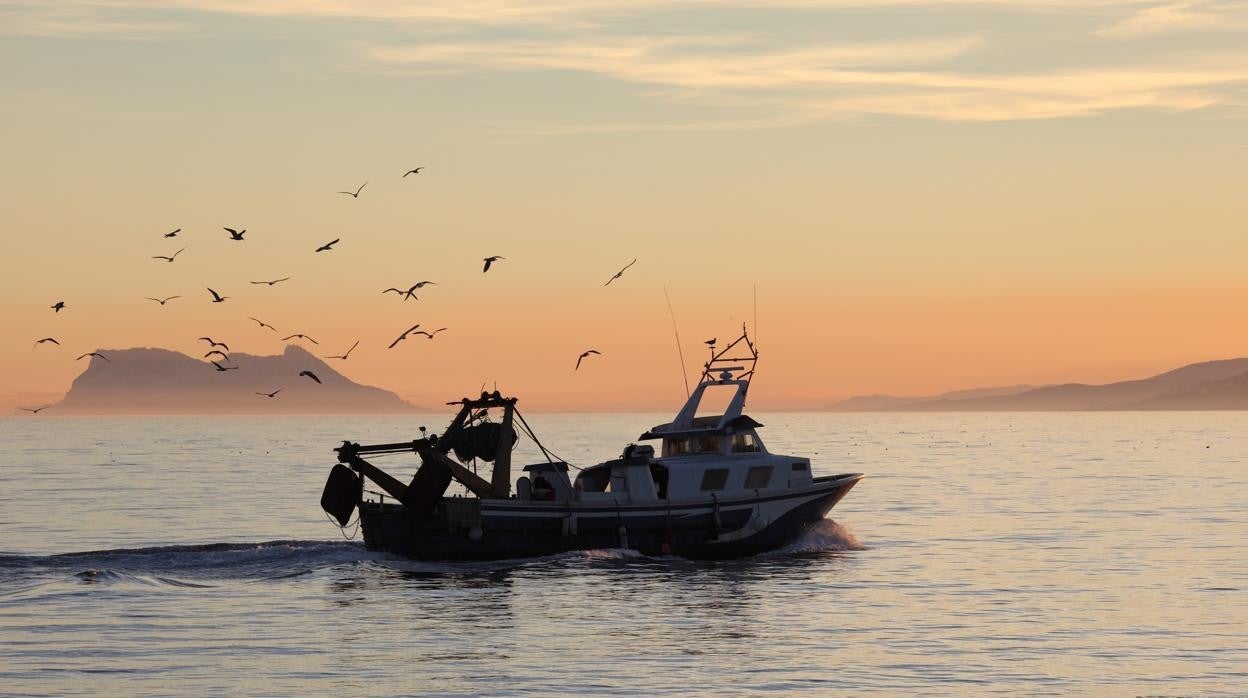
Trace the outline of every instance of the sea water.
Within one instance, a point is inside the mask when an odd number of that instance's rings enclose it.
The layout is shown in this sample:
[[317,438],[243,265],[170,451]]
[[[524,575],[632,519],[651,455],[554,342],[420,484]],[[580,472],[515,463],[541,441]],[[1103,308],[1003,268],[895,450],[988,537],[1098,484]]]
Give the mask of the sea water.
[[[192,695],[674,693],[1222,694],[1248,690],[1248,413],[1186,413],[954,414],[757,414],[769,450],[812,457],[815,475],[861,472],[868,474],[823,523],[783,550],[743,560],[700,562],[609,549],[493,563],[426,563],[365,551],[354,530],[341,531],[318,509],[320,491],[341,440],[384,442],[412,439],[421,423],[440,432],[445,416],[386,418],[0,418],[0,694]],[[528,415],[544,443],[576,466],[608,459],[663,415]],[[418,464],[411,456],[391,456],[375,461],[404,480]],[[522,442],[516,462],[538,459],[535,447]]]

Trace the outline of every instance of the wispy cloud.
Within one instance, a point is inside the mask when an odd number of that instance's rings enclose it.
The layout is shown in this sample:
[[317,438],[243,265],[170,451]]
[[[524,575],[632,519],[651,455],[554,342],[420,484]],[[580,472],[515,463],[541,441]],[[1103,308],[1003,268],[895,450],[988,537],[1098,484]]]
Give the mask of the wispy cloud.
[[1200,29],[1242,27],[1248,22],[1248,4],[1189,0],[1147,7],[1133,13],[1116,23],[1093,32],[1097,36],[1120,38],[1130,38],[1182,31],[1190,31]]

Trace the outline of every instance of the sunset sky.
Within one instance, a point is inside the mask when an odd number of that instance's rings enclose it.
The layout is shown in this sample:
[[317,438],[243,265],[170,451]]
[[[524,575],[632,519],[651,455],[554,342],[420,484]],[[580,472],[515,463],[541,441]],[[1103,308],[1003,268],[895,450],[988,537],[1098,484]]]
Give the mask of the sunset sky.
[[[751,400],[756,409],[810,409],[863,393],[921,394],[968,387],[1130,379],[1196,361],[1248,356],[1248,1],[810,0],[773,1],[247,0],[0,0],[2,277],[0,283],[0,409],[55,402],[87,363],[73,358],[94,349],[157,346],[201,356],[204,333],[252,354],[279,353],[289,332],[315,336],[320,356],[362,344],[339,371],[430,407],[496,382],[531,410],[676,410],[685,396],[663,288],[670,292],[691,378],[705,355],[701,340],[734,336],[758,306],[759,372]],[[386,345],[413,323],[449,331],[387,350]],[[381,289],[436,280],[408,303]],[[572,371],[578,353],[592,347],[604,353]],[[245,243],[231,242],[222,226],[248,229]],[[639,262],[607,288],[602,283],[635,257]],[[480,267],[487,254],[507,257],[486,275]],[[173,265],[149,258],[187,248]],[[334,193],[369,182],[357,200]],[[343,241],[328,254],[312,250],[335,237]],[[162,308],[144,297],[182,295]],[[281,335],[257,327],[247,315],[274,324]],[[233,298],[210,304],[206,286]],[[274,288],[247,283],[292,276]],[[31,346],[48,335],[64,346]]]

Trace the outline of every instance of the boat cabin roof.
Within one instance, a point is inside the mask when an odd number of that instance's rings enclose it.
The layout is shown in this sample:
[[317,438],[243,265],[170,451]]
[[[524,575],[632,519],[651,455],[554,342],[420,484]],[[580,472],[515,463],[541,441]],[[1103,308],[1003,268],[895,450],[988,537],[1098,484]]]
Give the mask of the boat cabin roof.
[[662,424],[651,428],[640,436],[638,440],[650,440],[662,438],[702,435],[728,434],[747,429],[765,426],[747,415],[741,414],[724,421],[724,415],[705,416],[693,418],[688,425],[675,428],[673,423]]
[[530,472],[539,472],[553,470],[567,472],[569,465],[565,462],[547,462],[528,465],[523,467],[523,471]]

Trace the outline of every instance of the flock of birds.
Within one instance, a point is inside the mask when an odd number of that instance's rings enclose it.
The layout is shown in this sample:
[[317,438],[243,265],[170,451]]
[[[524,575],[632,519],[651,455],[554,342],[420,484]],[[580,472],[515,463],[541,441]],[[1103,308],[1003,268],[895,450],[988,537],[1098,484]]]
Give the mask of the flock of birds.
[[[230,349],[227,344],[206,336],[197,339],[208,343],[209,351],[203,355],[218,373],[239,370],[239,366],[231,364]],[[430,331],[420,329],[421,325],[417,324],[404,331],[388,345],[386,349],[392,349],[409,337],[419,335],[431,340],[449,328],[443,327]],[[404,289],[393,287],[382,290],[382,294],[395,293],[404,301],[411,299],[420,300],[415,293],[429,285],[437,285],[435,281],[421,280]],[[223,228],[230,241],[245,242],[247,229]],[[488,273],[493,265],[507,258],[500,255],[483,257],[482,273]],[[150,259],[173,263],[188,248],[182,247],[171,255],[154,255]],[[604,287],[621,278],[638,260],[634,259],[606,280]],[[581,353],[577,358],[573,371],[577,370],[587,357],[601,355],[598,350],[591,348]],[[294,333],[283,338],[283,341],[304,340],[319,346],[319,342],[304,333]],[[351,347],[341,354],[321,357],[346,361],[359,345],[358,339]],[[274,286],[292,279],[288,276],[270,280],[249,281],[249,284]],[[207,286],[212,303],[222,303],[232,299]],[[97,350],[77,356],[76,360],[92,357],[110,363],[110,358]],[[32,348],[37,349],[43,344],[62,345],[56,337],[45,337],[36,340]],[[366,181],[353,191],[340,191],[336,193],[357,199],[369,182]],[[161,298],[151,297],[144,298],[163,306],[183,296],[173,295]],[[342,240],[337,238],[314,249],[316,253],[331,251]],[[312,370],[301,370],[297,377],[305,377],[319,385],[323,382]],[[255,395],[272,399],[282,392],[284,386],[270,392],[255,391]],[[50,308],[57,314],[69,307],[64,300],[57,300]],[[257,318],[248,316],[261,327],[277,333],[275,327]],[[37,414],[52,406],[45,405],[37,408],[19,407],[22,411]],[[164,239],[177,238],[182,231],[182,227],[163,234]],[[420,173],[425,167],[409,169],[401,178]]]

